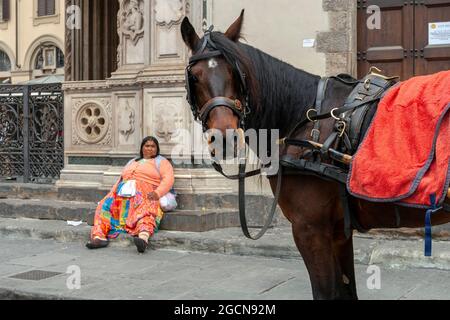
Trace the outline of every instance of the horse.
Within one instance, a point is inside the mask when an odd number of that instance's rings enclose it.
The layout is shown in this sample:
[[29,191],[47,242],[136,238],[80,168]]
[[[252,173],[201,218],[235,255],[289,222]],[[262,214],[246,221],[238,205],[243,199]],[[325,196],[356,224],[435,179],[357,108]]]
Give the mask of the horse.
[[[201,39],[186,16],[181,25],[181,32],[183,40],[194,56],[202,52],[202,57],[191,65],[189,72],[193,79],[189,94],[196,100],[194,115],[200,116],[204,129],[214,129],[225,133],[226,130],[238,130],[245,121],[245,129],[278,129],[281,137],[285,137],[296,124],[304,120],[308,109],[315,104],[317,91],[321,77],[296,68],[258,49],[239,41],[244,19],[244,11],[230,26],[225,33],[210,30]],[[288,172],[283,175],[278,203],[284,215],[291,224],[294,241],[305,263],[310,278],[313,300],[333,300],[337,299],[358,300],[356,287],[354,263],[353,236],[347,237],[345,233],[344,204],[340,195],[339,182],[322,179],[313,175],[293,175]],[[425,226],[424,211],[420,209],[398,206],[393,203],[375,203],[350,196],[349,204],[352,208],[354,217],[361,228],[368,230],[380,228],[386,229],[401,228],[417,228]],[[323,102],[323,111],[330,111],[336,106],[341,106],[354,87],[331,77]],[[333,132],[334,120],[325,119],[320,122],[320,143]],[[294,157],[302,157],[304,149],[292,146],[280,146],[280,156],[287,155]],[[450,222],[450,216],[441,210],[433,215],[433,226]],[[312,123],[296,131],[295,138],[308,139],[313,127]],[[248,110],[242,110],[242,102],[245,98],[242,92],[242,81],[245,81],[248,98]],[[278,176],[270,176],[269,180],[271,188],[274,193],[277,186]],[[219,50],[223,55],[207,54]],[[238,75],[245,74],[245,80]],[[237,64],[240,72],[235,72]]]

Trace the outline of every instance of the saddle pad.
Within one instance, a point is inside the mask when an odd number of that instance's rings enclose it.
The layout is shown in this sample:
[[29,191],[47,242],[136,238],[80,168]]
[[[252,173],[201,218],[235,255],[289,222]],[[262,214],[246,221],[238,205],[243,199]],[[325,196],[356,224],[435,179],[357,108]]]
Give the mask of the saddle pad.
[[377,112],[367,133],[352,161],[347,183],[348,190],[353,196],[375,202],[395,202],[416,207],[430,208],[430,195],[435,194],[438,204],[442,204],[446,197],[450,177],[449,172],[450,146],[450,121],[448,112],[450,108],[450,71],[445,71],[433,75],[416,77],[401,83],[389,91],[379,104]]

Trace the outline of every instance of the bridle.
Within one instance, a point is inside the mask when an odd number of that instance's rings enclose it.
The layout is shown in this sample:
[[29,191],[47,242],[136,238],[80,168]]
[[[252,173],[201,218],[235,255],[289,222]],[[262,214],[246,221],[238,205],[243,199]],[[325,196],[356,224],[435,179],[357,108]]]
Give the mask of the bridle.
[[[246,172],[247,157],[246,156],[246,147],[244,134],[246,117],[250,114],[251,110],[249,106],[249,93],[246,79],[246,75],[242,70],[237,61],[233,61],[227,54],[219,50],[211,38],[211,34],[215,26],[211,26],[205,33],[203,40],[191,58],[185,72],[187,97],[186,98],[191,108],[195,120],[200,121],[204,132],[208,130],[207,125],[207,121],[211,112],[218,107],[226,107],[236,114],[239,120],[239,125],[238,129],[241,133],[241,145],[243,145],[239,161],[239,175],[228,175],[224,173],[221,165],[213,161],[212,165],[216,171],[225,177],[232,180],[239,180],[239,207],[241,227],[245,236],[250,239],[257,240],[263,236],[272,223],[279,197],[281,187],[282,167],[279,168],[277,185],[274,202],[271,209],[268,219],[260,232],[254,237],[249,233],[245,212],[245,179],[262,173],[261,169],[255,170],[250,172]],[[240,80],[240,95],[245,99],[231,99],[230,97],[218,96],[209,100],[200,108],[195,98],[194,89],[195,82],[197,81],[191,70],[194,65],[200,61],[222,56],[233,67],[233,75],[237,75]]]
[[[211,38],[211,33],[214,27],[212,25],[205,33],[203,40],[195,54],[189,59],[189,63],[186,69],[186,80],[187,100],[191,107],[192,112],[196,121],[201,121],[204,133],[207,131],[207,127],[206,123],[211,112],[218,107],[226,107],[236,114],[239,120],[239,128],[245,130],[245,122],[246,116],[250,113],[249,102],[249,97],[246,80],[246,75],[242,70],[237,61],[233,61],[228,55],[218,49]],[[240,94],[245,98],[241,100],[237,99],[233,99],[229,97],[219,96],[213,98],[209,100],[199,109],[199,106],[195,98],[194,87],[196,79],[191,70],[194,65],[200,61],[219,56],[223,56],[233,68],[233,74],[237,75],[240,80]],[[205,52],[206,48],[209,51]]]

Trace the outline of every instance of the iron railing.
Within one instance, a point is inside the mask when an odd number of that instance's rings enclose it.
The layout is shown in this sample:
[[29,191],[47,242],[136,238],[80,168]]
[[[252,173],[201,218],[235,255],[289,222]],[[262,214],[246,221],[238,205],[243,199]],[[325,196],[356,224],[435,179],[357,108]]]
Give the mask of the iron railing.
[[64,142],[63,137],[64,121],[63,94],[61,90],[61,84],[41,84],[37,85],[0,85],[0,180],[10,180],[22,182],[46,183],[55,181],[59,176],[64,164]]

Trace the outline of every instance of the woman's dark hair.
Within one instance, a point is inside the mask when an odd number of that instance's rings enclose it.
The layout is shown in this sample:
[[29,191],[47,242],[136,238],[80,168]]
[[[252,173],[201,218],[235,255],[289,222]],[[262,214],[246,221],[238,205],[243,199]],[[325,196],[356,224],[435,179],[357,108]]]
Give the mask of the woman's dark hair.
[[151,136],[144,138],[141,144],[140,151],[140,155],[139,159],[136,160],[138,161],[144,159],[143,150],[144,145],[148,142],[150,141],[154,142],[157,147],[157,155],[155,156],[159,156],[160,154],[160,149],[159,142],[155,137]]

